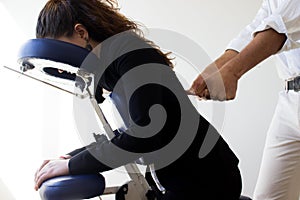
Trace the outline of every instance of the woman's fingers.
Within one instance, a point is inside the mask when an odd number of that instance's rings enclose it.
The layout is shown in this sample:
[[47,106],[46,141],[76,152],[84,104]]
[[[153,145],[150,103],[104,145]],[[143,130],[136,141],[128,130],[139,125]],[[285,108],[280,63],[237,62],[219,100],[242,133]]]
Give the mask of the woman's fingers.
[[35,184],[34,189],[37,190],[38,190],[42,183],[48,179],[55,177],[69,174],[68,164],[69,160],[65,159],[59,159],[57,160],[53,160],[46,162],[45,162],[42,164],[47,163],[36,173],[35,180]]
[[37,179],[37,175],[44,166],[50,162],[50,160],[44,160],[42,164],[39,168],[38,170],[37,168],[37,172],[36,170],[34,177],[34,179],[35,183]]
[[58,158],[62,159],[70,159],[72,157],[69,155],[63,155]]
[[49,160],[44,160],[42,164],[38,170],[39,171],[47,164],[51,161]]
[[43,171],[38,174],[34,189],[37,191],[43,182],[51,177],[49,173],[47,171]]
[[34,189],[37,191],[44,180],[45,179],[46,181],[45,173],[38,173],[35,183]]
[[[58,161],[54,160],[44,160],[40,167],[37,169],[34,175],[34,189],[37,190],[43,182],[47,179],[67,172],[68,170],[64,169],[67,167],[67,165],[64,165],[65,168],[62,168],[63,165]],[[62,157],[61,155],[59,160],[65,160],[64,163],[68,163],[68,161],[66,161],[72,157],[69,155],[63,155]],[[64,172],[60,171],[63,169],[65,170]]]

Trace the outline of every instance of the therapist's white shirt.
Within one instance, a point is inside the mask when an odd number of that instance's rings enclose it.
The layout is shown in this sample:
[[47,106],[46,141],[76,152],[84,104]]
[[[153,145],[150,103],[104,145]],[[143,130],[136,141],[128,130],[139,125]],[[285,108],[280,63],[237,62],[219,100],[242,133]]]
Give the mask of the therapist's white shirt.
[[241,31],[239,35],[230,42],[227,49],[231,49],[235,50],[239,52],[253,39],[253,35],[258,32],[271,28],[275,30],[279,33],[283,33],[287,35],[287,40],[284,45],[280,51],[277,55],[282,63],[283,64],[278,67],[279,77],[285,80],[295,76],[300,75],[300,0],[263,0],[262,5],[254,19],[250,24]]

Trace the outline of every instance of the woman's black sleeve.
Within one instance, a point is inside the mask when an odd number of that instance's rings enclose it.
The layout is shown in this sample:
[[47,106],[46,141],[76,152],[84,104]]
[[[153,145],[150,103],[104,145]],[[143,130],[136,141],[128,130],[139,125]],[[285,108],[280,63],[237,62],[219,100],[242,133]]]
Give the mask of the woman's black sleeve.
[[[167,87],[154,82],[150,82],[140,86],[134,92],[130,93],[137,83],[136,81],[141,81],[145,76],[150,81],[149,76],[153,76],[153,80],[155,79],[175,81],[169,84],[177,85],[183,93],[184,91],[171,68],[165,62],[164,58],[154,49],[150,48],[133,51],[123,56],[113,63],[112,67],[109,71],[118,75],[122,80],[118,80],[121,85],[119,89],[124,91],[123,95],[120,97],[123,101],[124,106],[127,106],[128,116],[130,116],[130,122],[127,130],[110,140],[100,142],[82,151],[70,159],[69,168],[71,174],[91,173],[100,172],[119,167],[125,164],[133,162],[140,158],[144,153],[148,153],[159,149],[169,143],[175,135],[177,131],[181,116],[179,103],[175,96]],[[149,112],[152,107],[157,105],[163,109],[166,114],[165,123],[154,132],[147,128],[154,119],[149,116]],[[127,79],[122,79],[136,69],[146,73],[141,73],[137,76]],[[147,74],[147,71],[153,69],[162,69]]]

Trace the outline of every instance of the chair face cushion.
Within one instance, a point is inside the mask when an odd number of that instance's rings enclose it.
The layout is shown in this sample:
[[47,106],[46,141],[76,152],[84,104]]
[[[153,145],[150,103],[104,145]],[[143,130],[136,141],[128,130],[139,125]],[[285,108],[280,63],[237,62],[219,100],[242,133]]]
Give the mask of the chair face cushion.
[[43,183],[39,191],[42,200],[67,200],[86,199],[102,195],[104,191],[105,187],[105,180],[103,176],[99,174],[87,174],[85,175],[78,175],[62,176],[53,178],[48,180]]
[[[40,38],[38,39],[32,39],[23,44],[19,50],[17,57],[18,62],[22,65],[27,65],[25,70],[37,70],[35,65],[38,63],[43,63],[42,70],[40,70],[47,74],[47,75],[69,80],[74,80],[77,75],[69,72],[77,72],[79,68],[91,73],[98,69],[100,65],[100,61],[96,55],[92,52],[86,49],[76,45],[66,42],[53,39]],[[48,62],[42,62],[44,61],[51,61],[51,64],[55,63],[55,66],[47,66]]]
[[21,61],[25,59],[32,58],[36,58],[50,60],[63,63],[68,64],[74,67],[79,67],[90,52],[88,50],[76,45],[69,43],[53,39],[40,38],[38,39],[32,39],[23,44],[20,49],[18,53],[18,60]]

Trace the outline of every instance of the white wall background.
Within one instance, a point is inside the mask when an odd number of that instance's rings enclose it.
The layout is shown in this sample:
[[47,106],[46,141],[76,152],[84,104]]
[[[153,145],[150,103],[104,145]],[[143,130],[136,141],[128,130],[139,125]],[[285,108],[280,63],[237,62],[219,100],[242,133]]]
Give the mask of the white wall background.
[[[0,131],[0,156],[1,160],[0,171],[0,199],[38,199],[37,193],[33,191],[33,173],[42,160],[62,154],[80,145],[80,140],[77,135],[72,116],[72,97],[50,88],[46,88],[35,82],[16,75],[2,68],[2,65],[14,65],[13,59],[19,44],[27,39],[34,38],[36,18],[46,0],[29,0],[25,1],[7,0],[1,0],[0,23],[2,27],[0,40],[1,44],[0,53],[0,80],[1,84],[0,115],[1,122]],[[181,0],[120,0],[121,11],[134,20],[140,22],[149,28],[158,28],[171,30],[184,35],[192,40],[203,48],[212,60],[221,54],[228,43],[242,28],[250,22],[261,4],[261,0],[191,0],[187,1]],[[283,86],[276,73],[276,63],[272,57],[248,73],[240,80],[237,97],[234,101],[226,102],[226,117],[222,129],[222,134],[240,159],[240,167],[243,179],[243,194],[252,196],[260,165],[266,134],[277,99],[277,93]],[[200,102],[201,106],[209,118],[209,111],[204,109],[211,106],[210,102]],[[185,64],[178,60],[176,68],[185,67]],[[1,16],[6,12],[6,17]]]

